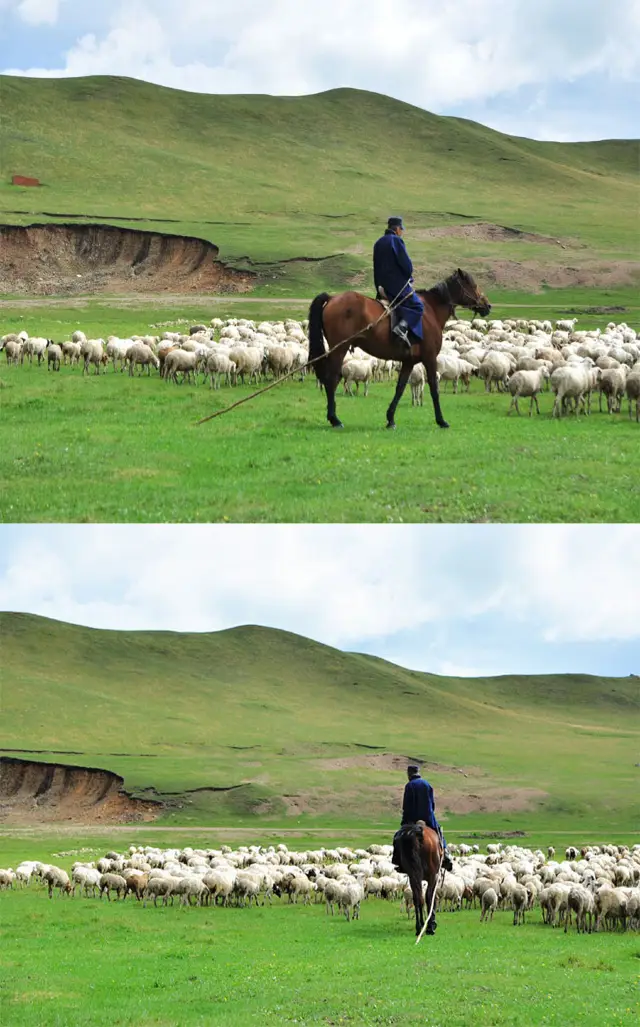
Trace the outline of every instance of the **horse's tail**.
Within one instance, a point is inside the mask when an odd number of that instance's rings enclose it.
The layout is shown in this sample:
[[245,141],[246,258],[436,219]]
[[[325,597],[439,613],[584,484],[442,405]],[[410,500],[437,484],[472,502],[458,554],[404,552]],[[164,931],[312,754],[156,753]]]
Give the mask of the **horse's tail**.
[[323,311],[326,304],[332,297],[327,293],[321,293],[314,298],[309,309],[309,360],[318,360],[314,365],[315,374],[321,382],[324,376],[325,360],[321,359],[325,354],[323,327]]

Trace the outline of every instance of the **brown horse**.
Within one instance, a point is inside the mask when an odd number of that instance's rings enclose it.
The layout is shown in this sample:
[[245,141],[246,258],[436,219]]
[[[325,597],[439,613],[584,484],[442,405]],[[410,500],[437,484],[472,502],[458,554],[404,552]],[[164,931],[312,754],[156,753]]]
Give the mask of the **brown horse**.
[[[443,857],[443,851],[440,838],[436,831],[420,822],[416,824],[406,825],[398,831],[394,839],[394,863],[399,866],[400,871],[408,876],[416,915],[416,935],[419,936],[424,926],[425,918],[425,906],[429,912],[435,904],[434,897]],[[434,934],[436,929],[435,912],[432,912],[426,930],[426,934]],[[422,881],[427,881],[427,889],[423,896]]]
[[326,293],[319,294],[312,302],[309,313],[309,356],[312,361],[325,355],[323,333],[326,338],[330,352],[315,364],[315,371],[327,394],[327,418],[333,427],[342,429],[343,425],[336,414],[335,393],[340,379],[343,360],[349,348],[356,345],[377,358],[402,362],[394,397],[387,411],[387,428],[396,428],[394,416],[414,364],[422,362],[425,367],[437,424],[444,429],[449,426],[443,417],[440,406],[437,378],[437,356],[441,349],[443,327],[458,305],[466,307],[484,316],[492,309],[486,296],[482,295],[471,275],[458,268],[453,274],[429,290],[416,290],[424,305],[422,341],[416,339],[409,353],[400,340],[390,333],[390,317],[381,317],[385,311],[381,303],[356,292],[348,292],[332,297]]

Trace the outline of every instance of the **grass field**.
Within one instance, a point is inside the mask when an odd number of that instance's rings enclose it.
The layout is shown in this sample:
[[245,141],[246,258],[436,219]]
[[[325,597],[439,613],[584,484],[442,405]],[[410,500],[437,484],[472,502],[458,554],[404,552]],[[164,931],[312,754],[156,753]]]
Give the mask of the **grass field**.
[[223,1025],[429,1025],[433,1027],[466,1027],[470,1023],[516,1027],[539,1025],[610,1027],[638,1023],[638,936],[606,933],[578,936],[543,926],[537,909],[525,925],[514,929],[510,912],[498,912],[492,924],[480,924],[478,911],[439,915],[438,933],[415,948],[412,927],[396,904],[373,900],[363,903],[360,920],[348,924],[343,917],[327,917],[323,906],[291,906],[276,899],[272,908],[142,908],[132,901],[121,903],[84,899],[49,901],[44,891],[0,892],[2,935],[0,993],[4,1023],[16,1027],[148,1027]]
[[[159,823],[190,827],[299,828],[389,830],[396,821],[404,774],[390,766],[386,753],[425,760],[449,830],[470,832],[535,830],[542,845],[545,832],[577,832],[574,844],[637,832],[637,758],[639,693],[637,679],[562,675],[542,677],[446,678],[409,671],[372,657],[345,653],[286,632],[248,626],[211,634],[98,631],[25,615],[1,614],[4,748],[24,758],[112,770],[122,776],[130,793],[165,798],[170,804]],[[416,721],[416,709],[428,711],[428,733]]]
[[[343,88],[308,97],[216,96],[186,93],[123,78],[33,79],[4,77],[0,138],[0,212],[6,223],[82,220],[200,236],[218,244],[222,260],[257,272],[256,295],[305,297],[324,289],[370,284],[370,248],[389,212],[404,214],[418,281],[425,282],[460,264],[476,272],[484,285],[508,288],[523,298],[550,286],[573,285],[605,302],[607,293],[638,287],[636,223],[638,144],[632,140],[560,144],[503,135],[473,122],[439,116],[377,94]],[[508,234],[497,241],[458,232],[478,223],[498,224],[541,236],[533,242]],[[16,171],[40,177],[41,190],[12,187],[7,183]],[[390,124],[403,145],[393,146],[382,126]]]
[[311,374],[303,383],[290,381],[226,416],[196,427],[197,420],[254,391],[250,386],[218,390],[165,383],[158,376],[135,378],[112,372],[84,377],[80,368],[63,367],[58,375],[28,364],[0,368],[4,441],[0,457],[0,519],[4,522],[80,521],[123,522],[275,522],[636,522],[640,517],[640,481],[637,474],[638,426],[628,418],[626,404],[619,415],[593,413],[591,417],[551,419],[552,393],[540,397],[541,417],[507,417],[509,396],[484,393],[482,382],[474,381],[470,394],[443,394],[443,411],[452,428],[445,432],[436,427],[428,394],[423,408],[412,408],[407,393],[399,409],[397,433],[385,432],[385,412],[393,394],[393,381],[372,385],[368,398],[338,396],[338,409],[347,429],[337,433],[326,424],[326,403]]

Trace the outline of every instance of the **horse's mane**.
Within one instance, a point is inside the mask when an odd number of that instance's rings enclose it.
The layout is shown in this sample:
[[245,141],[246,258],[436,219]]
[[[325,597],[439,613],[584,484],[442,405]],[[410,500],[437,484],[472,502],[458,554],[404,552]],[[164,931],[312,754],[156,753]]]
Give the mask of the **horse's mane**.
[[433,296],[442,303],[450,303],[450,296],[448,284],[449,279],[445,279],[428,289],[416,289],[416,294],[425,298],[430,295]]

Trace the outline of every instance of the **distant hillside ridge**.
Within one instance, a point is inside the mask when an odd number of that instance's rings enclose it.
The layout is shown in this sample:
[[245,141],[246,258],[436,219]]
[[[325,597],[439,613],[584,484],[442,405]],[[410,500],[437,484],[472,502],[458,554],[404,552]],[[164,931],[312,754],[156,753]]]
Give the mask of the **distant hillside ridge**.
[[[338,88],[308,97],[190,93],[119,77],[41,79],[3,76],[0,122],[0,220],[22,224],[47,210],[49,218],[86,218],[200,237],[220,245],[221,259],[258,273],[258,288],[306,295],[318,285],[370,281],[370,246],[390,212],[405,215],[412,254],[425,281],[464,258],[498,287],[535,291],[547,284],[627,283],[634,281],[637,250],[634,219],[629,215],[638,205],[638,141],[628,140],[574,143],[541,142],[498,132],[469,120],[439,116],[381,94]],[[476,238],[431,234],[434,228],[454,229],[471,224],[490,226]],[[15,173],[40,179],[38,190],[8,184]],[[523,236],[491,234],[495,228],[523,232]],[[303,264],[309,258],[327,258],[321,265]]]

